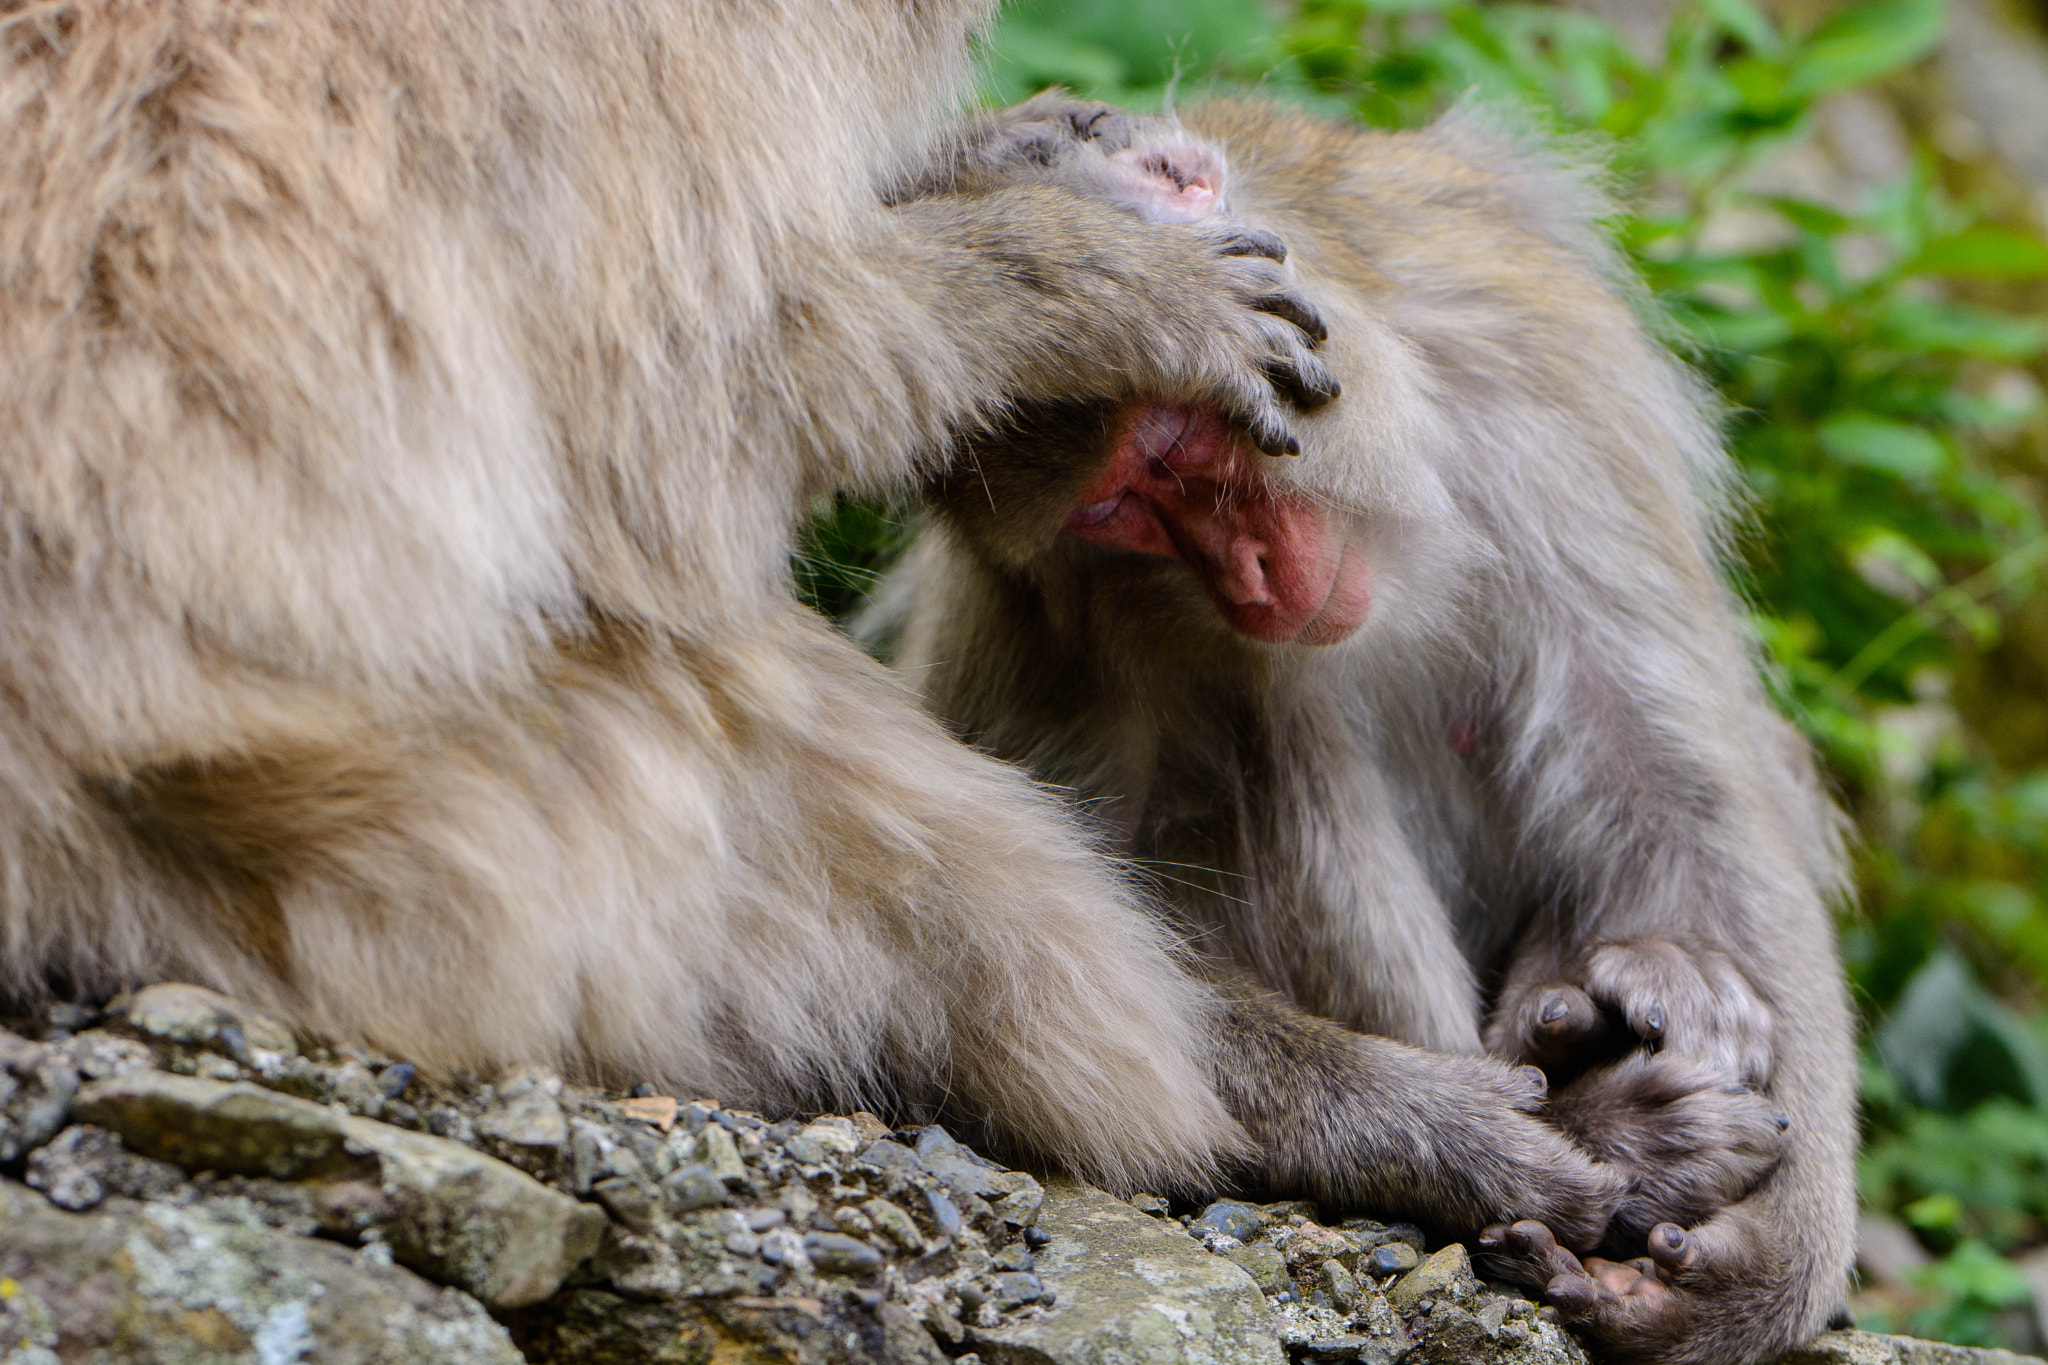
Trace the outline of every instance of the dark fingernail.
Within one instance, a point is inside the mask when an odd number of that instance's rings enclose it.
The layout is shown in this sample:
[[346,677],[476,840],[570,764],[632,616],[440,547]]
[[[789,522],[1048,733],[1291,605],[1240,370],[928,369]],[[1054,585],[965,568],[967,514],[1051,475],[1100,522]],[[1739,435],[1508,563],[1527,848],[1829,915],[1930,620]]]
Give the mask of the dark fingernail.
[[1546,1025],[1555,1023],[1563,1018],[1568,1012],[1568,1004],[1560,997],[1553,997],[1544,1006],[1539,1016],[1540,1022]]
[[1661,1034],[1665,1026],[1665,1015],[1661,1006],[1653,1005],[1645,1012],[1644,1021],[1646,1031],[1651,1034]]
[[1664,1225],[1664,1242],[1672,1251],[1678,1251],[1684,1248],[1687,1238],[1683,1230],[1673,1225]]
[[1791,1117],[1784,1113],[1776,1113],[1773,1120],[1780,1132],[1788,1130],[1792,1122]]
[[1299,455],[1301,451],[1299,440],[1290,434],[1284,441],[1284,451],[1286,455],[1293,456]]

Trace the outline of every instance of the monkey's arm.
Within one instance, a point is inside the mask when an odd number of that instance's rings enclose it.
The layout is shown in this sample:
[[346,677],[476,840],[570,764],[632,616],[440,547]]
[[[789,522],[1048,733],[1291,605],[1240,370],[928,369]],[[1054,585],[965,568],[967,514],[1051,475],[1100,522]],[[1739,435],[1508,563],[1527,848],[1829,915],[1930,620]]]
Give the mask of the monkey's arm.
[[1628,1184],[1622,1172],[1594,1161],[1536,1115],[1544,1098],[1539,1074],[1483,1057],[1433,1052],[1359,1034],[1306,1014],[1244,979],[1232,976],[1216,985],[1222,1004],[1213,1042],[1218,1092],[1257,1144],[1245,1176],[1250,1185],[1306,1193],[1322,1202],[1407,1216],[1456,1235],[1467,1235],[1496,1217],[1492,1209],[1548,1209],[1548,1215],[1531,1214],[1571,1246],[1596,1244]]
[[792,441],[807,455],[812,487],[900,480],[905,450],[943,450],[956,432],[999,421],[1021,403],[1123,398],[1139,392],[1203,395],[1223,406],[1261,446],[1276,454],[1296,447],[1283,404],[1315,405],[1336,395],[1337,383],[1313,352],[1324,331],[1313,307],[1295,293],[1276,238],[1225,226],[1149,224],[1118,208],[1051,185],[1020,185],[980,194],[918,199],[875,212],[863,238],[807,261],[800,246],[777,293],[779,316],[751,358],[765,410],[786,412]]
[[[1662,1209],[1649,1199],[1618,1211],[1612,1251],[1648,1257],[1649,1275],[1624,1267],[1567,1269],[1537,1241],[1502,1234],[1557,1303],[1615,1352],[1634,1360],[1718,1362],[1760,1359],[1804,1339],[1839,1306],[1853,1246],[1854,1067],[1850,1022],[1814,847],[1827,843],[1823,805],[1780,750],[1778,725],[1754,682],[1732,609],[1704,563],[1686,553],[1684,542],[1638,513],[1632,526],[1601,543],[1584,529],[1543,549],[1578,560],[1545,583],[1548,601],[1517,603],[1528,624],[1512,653],[1521,670],[1502,707],[1496,769],[1509,808],[1522,812],[1516,854],[1540,906],[1511,955],[1486,1037],[1498,1056],[1544,1063],[1580,1102],[1559,1117],[1594,1150],[1656,1182],[1658,1144],[1678,1112],[1640,1101],[1670,1068],[1719,1071],[1731,1115],[1760,1096],[1787,1121],[1781,1161],[1745,1194],[1754,1159],[1738,1143]],[[1606,484],[1620,503],[1630,467],[1611,451]],[[1574,485],[1580,502],[1599,497],[1591,476]],[[1625,1057],[1641,1045],[1657,1050],[1647,1062]]]

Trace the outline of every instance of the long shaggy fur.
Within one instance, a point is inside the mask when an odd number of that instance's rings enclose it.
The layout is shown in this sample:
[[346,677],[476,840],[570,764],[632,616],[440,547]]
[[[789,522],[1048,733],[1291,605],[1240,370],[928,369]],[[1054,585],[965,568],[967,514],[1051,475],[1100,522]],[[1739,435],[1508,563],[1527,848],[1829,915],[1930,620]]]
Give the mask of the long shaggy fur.
[[1154,390],[1215,394],[1279,439],[1269,363],[1314,368],[1300,334],[1256,305],[1286,283],[1273,264],[1045,186],[888,208],[890,187],[916,178],[962,79],[980,2],[319,0],[279,7],[232,0],[0,0],[0,960],[0,993],[102,992],[166,975],[201,981],[444,1069],[530,1062],[773,1107],[899,1103],[985,1122],[997,1140],[1124,1186],[1199,1184],[1245,1141],[1208,1076],[1209,995],[1177,967],[1164,934],[1053,805],[1010,770],[955,745],[881,671],[789,597],[791,522],[821,489],[904,480],[955,431],[1024,401]]
[[[1562,985],[1597,1024],[1596,1000],[1664,1051],[1586,1073],[1551,1112],[1595,1152],[1642,1173],[1610,1236],[1681,1216],[1717,1271],[1688,1280],[1681,1318],[1606,1321],[1608,1346],[1634,1359],[1724,1363],[1764,1358],[1816,1331],[1839,1304],[1853,1245],[1854,1053],[1825,898],[1836,886],[1834,820],[1803,747],[1768,707],[1718,557],[1732,478],[1702,385],[1645,333],[1629,283],[1595,222],[1601,198],[1568,163],[1504,143],[1469,112],[1421,133],[1387,134],[1327,126],[1266,107],[1219,104],[1159,136],[1205,139],[1228,164],[1228,214],[1286,240],[1307,294],[1323,309],[1344,399],[1302,422],[1303,458],[1265,463],[1262,477],[1327,506],[1372,563],[1375,603],[1360,632],[1334,647],[1264,646],[1233,633],[1185,563],[1079,544],[1060,529],[1106,450],[1099,408],[1036,413],[934,486],[941,514],[877,602],[869,629],[898,640],[897,662],[960,736],[1073,791],[1158,882],[1198,942],[1302,1009],[1388,1040],[1542,1062],[1543,1008]],[[1399,1111],[1434,1097],[1438,1124],[1461,1133],[1474,1083],[1389,1050],[1376,1065],[1397,1104],[1345,1108],[1348,1133],[1323,1140],[1296,1127],[1291,1153],[1321,1141],[1405,1157]],[[1038,155],[1014,174],[1086,179],[1079,153]],[[1524,1157],[1507,1139],[1463,1166],[1501,1171]],[[1671,1183],[1700,1151],[1714,1152],[1687,1193]],[[1781,1150],[1760,1103],[1790,1118]]]

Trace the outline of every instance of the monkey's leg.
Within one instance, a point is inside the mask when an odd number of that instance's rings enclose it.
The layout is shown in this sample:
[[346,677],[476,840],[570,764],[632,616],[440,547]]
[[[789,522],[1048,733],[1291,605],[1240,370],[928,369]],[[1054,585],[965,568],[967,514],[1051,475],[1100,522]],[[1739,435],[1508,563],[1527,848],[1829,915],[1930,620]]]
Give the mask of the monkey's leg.
[[[728,937],[761,957],[723,1004],[756,1065],[796,1093],[819,1077],[871,1074],[899,1096],[987,1126],[1003,1146],[1065,1165],[1116,1187],[1190,1188],[1243,1147],[1243,1135],[1214,1093],[1205,1065],[1213,1005],[1203,987],[1177,966],[1164,933],[1057,804],[1012,769],[962,747],[916,707],[897,681],[813,615],[792,605],[732,650],[682,649],[669,685],[708,691],[727,750],[720,755]],[[809,1057],[787,1044],[775,1014],[754,1020],[778,996],[809,1018],[841,1020],[842,1040]]]
[[140,775],[112,816],[152,850],[218,948],[186,955],[170,968],[276,1006],[316,1032],[367,1040],[444,1070],[538,1062],[622,1084],[641,1080],[775,1109],[900,1101],[984,1125],[1005,1145],[1120,1187],[1182,1188],[1208,1182],[1245,1139],[1214,1093],[1206,1065],[1211,1005],[1201,985],[1176,967],[1161,931],[1051,800],[1010,769],[952,742],[883,671],[794,603],[726,637],[677,642],[662,634],[611,627],[552,665],[545,687],[426,726],[316,730]]
[[1691,1229],[1660,1223],[1647,1236],[1644,1255],[1627,1261],[1577,1257],[1558,1245],[1547,1226],[1533,1220],[1488,1228],[1480,1237],[1483,1261],[1493,1273],[1530,1285],[1603,1348],[1603,1357],[1652,1365],[1732,1365],[1769,1358],[1803,1342],[1841,1311],[1841,1294],[1823,1245],[1790,1232],[1797,1220],[1829,1217],[1826,1195],[1790,1188],[1802,1172],[1789,1162],[1764,1190]]

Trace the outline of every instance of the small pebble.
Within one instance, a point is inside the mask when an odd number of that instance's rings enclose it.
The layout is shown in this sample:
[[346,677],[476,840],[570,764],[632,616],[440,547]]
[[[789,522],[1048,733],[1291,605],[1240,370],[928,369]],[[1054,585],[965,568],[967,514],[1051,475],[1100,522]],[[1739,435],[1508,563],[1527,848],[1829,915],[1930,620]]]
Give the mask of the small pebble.
[[1205,1232],[1232,1237],[1241,1243],[1252,1241],[1266,1224],[1258,1208],[1236,1201],[1218,1201],[1208,1206],[1192,1223],[1191,1228],[1198,1236]]
[[1029,1272],[1034,1269],[1034,1258],[1028,1248],[1022,1242],[1009,1244],[996,1252],[991,1263],[998,1271]]
[[929,1216],[937,1233],[942,1238],[951,1239],[959,1237],[963,1227],[963,1220],[958,1206],[943,1192],[935,1188],[924,1191]]
[[636,1232],[645,1233],[652,1230],[656,1222],[655,1197],[643,1182],[629,1177],[620,1176],[597,1181],[592,1187],[592,1193],[614,1219]]
[[669,1132],[674,1126],[679,1110],[678,1102],[671,1096],[637,1096],[618,1102],[617,1108],[628,1118],[646,1123],[663,1133]]
[[1319,1288],[1330,1300],[1333,1307],[1347,1313],[1353,1311],[1359,1302],[1360,1290],[1356,1279],[1337,1259],[1323,1261],[1318,1278]]
[[879,1270],[885,1261],[882,1254],[862,1240],[836,1233],[813,1232],[804,1237],[804,1246],[807,1256],[819,1271],[828,1274],[863,1276]]
[[726,1196],[724,1187],[707,1165],[694,1164],[679,1168],[661,1181],[659,1187],[664,1204],[671,1214],[678,1215],[723,1204]]
[[386,1067],[379,1076],[379,1083],[383,1094],[387,1100],[395,1100],[401,1097],[412,1083],[417,1073],[417,1068],[413,1064],[400,1062]]
[[1375,1248],[1367,1258],[1367,1268],[1375,1275],[1388,1275],[1414,1270],[1420,1263],[1420,1258],[1413,1247],[1404,1242],[1389,1242]]
[[764,1233],[782,1225],[787,1216],[782,1209],[770,1206],[753,1210],[746,1215],[747,1226],[751,1232]]
[[1022,1237],[1027,1246],[1035,1250],[1041,1249],[1053,1240],[1052,1234],[1045,1229],[1034,1225],[1022,1229]]
[[1045,1288],[1037,1275],[1026,1272],[1003,1272],[993,1275],[993,1295],[999,1308],[1010,1308],[1038,1302],[1043,1294]]

